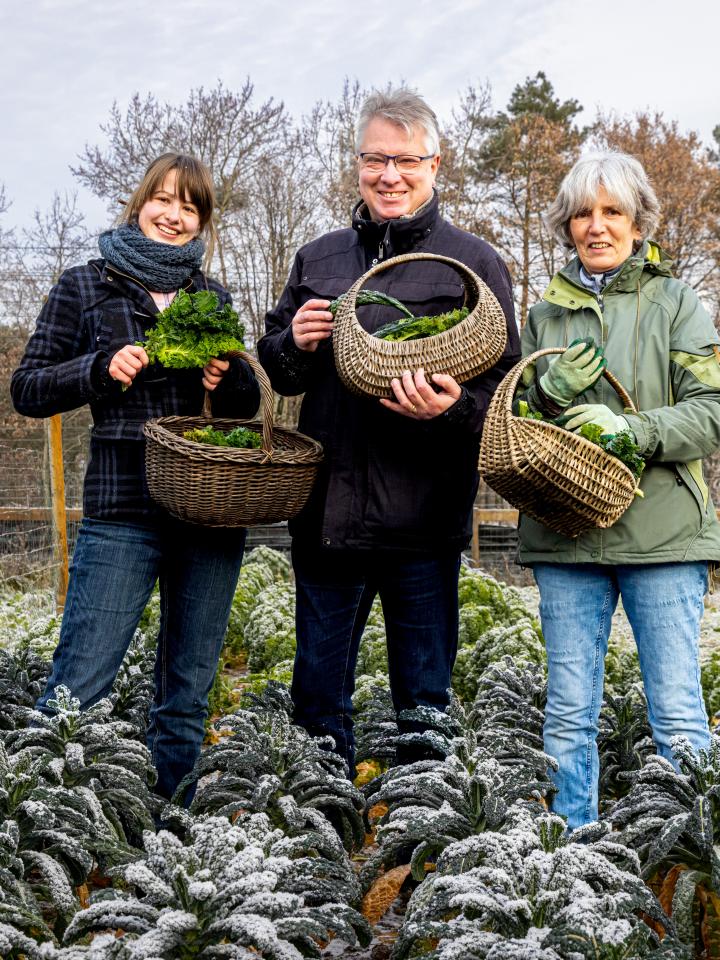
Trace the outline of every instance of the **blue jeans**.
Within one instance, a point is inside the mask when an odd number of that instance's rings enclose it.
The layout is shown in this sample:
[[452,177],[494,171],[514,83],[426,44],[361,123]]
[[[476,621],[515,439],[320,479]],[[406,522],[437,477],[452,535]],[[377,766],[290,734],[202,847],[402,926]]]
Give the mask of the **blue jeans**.
[[596,742],[599,714],[603,696],[604,664],[613,615],[620,595],[636,641],[654,742],[660,755],[672,761],[671,738],[679,734],[687,737],[695,749],[709,747],[709,729],[701,691],[698,643],[707,579],[706,562],[671,563],[609,566],[589,564],[534,563],[533,572],[540,591],[540,613],[548,660],[548,698],[544,728],[545,751],[559,761],[559,772],[552,775],[558,789],[552,808],[567,818],[570,829],[597,819],[599,762]]
[[158,773],[157,793],[169,799],[183,776],[191,770],[202,745],[208,701],[224,639],[243,554],[245,530],[204,528],[167,517],[147,522],[114,522],[84,518],[81,526],[71,566],[69,587],[58,646],[54,653],[52,671],[43,694],[36,707],[49,715],[47,704],[57,686],[64,683],[85,709],[108,694],[157,579],[160,583],[161,617],[155,666],[155,691],[146,739]]
[[[352,697],[359,644],[374,597],[380,595],[385,621],[391,694],[396,711],[427,705],[443,709],[448,704],[448,690],[458,642],[458,596],[459,554],[417,559],[391,552],[375,551],[328,552],[301,547],[293,543],[293,561],[296,583],[296,619],[297,647],[291,691],[297,722],[315,736],[330,734],[335,740],[337,752],[347,760],[352,777],[355,753],[352,718]],[[415,756],[399,756],[400,762],[410,762]]]

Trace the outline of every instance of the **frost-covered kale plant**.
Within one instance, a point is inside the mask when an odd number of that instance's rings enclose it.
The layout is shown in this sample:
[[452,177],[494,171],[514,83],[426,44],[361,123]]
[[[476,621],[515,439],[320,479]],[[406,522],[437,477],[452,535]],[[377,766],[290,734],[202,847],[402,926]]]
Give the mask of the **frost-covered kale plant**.
[[190,807],[192,813],[231,816],[244,811],[267,813],[275,827],[285,824],[285,809],[279,800],[291,795],[299,806],[318,809],[339,833],[348,850],[362,846],[364,835],[362,815],[363,797],[347,778],[347,766],[344,760],[331,750],[331,738],[313,738],[302,728],[293,724],[291,717],[292,706],[287,689],[271,683],[262,697],[252,696],[246,699],[247,706],[217,721],[214,726],[222,735],[218,743],[211,746],[200,755],[193,770],[180,784],[174,798],[175,803],[182,802],[190,788],[200,782]]
[[[454,689],[466,702],[471,702],[476,695],[479,678],[491,663],[502,660],[506,656],[510,656],[514,661],[538,664],[544,664],[545,655],[542,637],[536,622],[530,618],[522,617],[509,624],[497,624],[475,635],[472,643],[460,647],[454,667],[452,681]],[[461,621],[463,616],[461,609]]]
[[154,693],[154,668],[156,652],[155,643],[148,640],[145,635],[137,631],[126,654],[112,688],[110,699],[113,705],[111,719],[125,722],[133,728],[126,730],[126,736],[145,742],[147,724]]
[[399,732],[396,713],[389,689],[389,679],[386,674],[378,673],[373,676],[365,675],[358,678],[353,699],[353,713],[356,748],[356,764],[372,761],[380,764],[384,767],[395,763],[397,742]]
[[295,651],[295,607],[294,588],[288,583],[281,581],[269,585],[260,591],[244,628],[244,640],[248,653],[248,667],[255,672],[269,669],[278,663],[293,658]]
[[515,823],[509,822],[504,832],[478,834],[449,847],[438,857],[436,870],[413,892],[401,932],[392,953],[393,960],[422,956],[445,960],[476,957],[548,960],[553,957],[571,960],[586,956],[610,958],[652,956],[659,945],[659,936],[636,915],[640,910],[672,933],[672,927],[653,893],[640,879],[638,858],[608,839],[586,846],[562,840],[564,823],[550,814],[531,819],[524,810]]
[[378,848],[362,869],[362,881],[367,887],[382,869],[410,862],[414,878],[420,880],[424,876],[426,863],[456,841],[502,827],[512,804],[518,800],[531,801],[538,815],[544,811],[542,800],[553,789],[544,769],[554,762],[542,753],[542,768],[536,777],[528,765],[523,763],[510,773],[487,751],[482,748],[461,704],[454,699],[444,713],[424,708],[411,712],[418,720],[423,719],[428,728],[424,733],[406,734],[399,737],[398,743],[409,739],[432,746],[445,759],[431,759],[394,767],[365,787],[369,806],[385,805],[388,809],[379,819],[377,829]]
[[81,713],[78,701],[67,688],[60,686],[56,690],[56,697],[47,704],[55,712],[51,717],[36,711],[33,718],[33,726],[4,733],[2,737],[10,761],[15,764],[27,758],[43,763],[43,778],[49,789],[61,787],[71,791],[82,789],[93,793],[99,802],[105,819],[111,823],[120,842],[139,846],[143,830],[153,827],[152,811],[157,807],[150,790],[157,778],[147,746],[135,739],[136,729],[131,723],[111,719],[114,703],[108,697]]
[[[700,936],[709,957],[720,950],[720,737],[713,735],[708,750],[695,753],[687,739],[678,736],[672,742],[680,773],[668,761],[658,756],[649,757],[644,767],[634,775],[632,790],[617,802],[608,815],[614,827],[621,829],[620,840],[638,853],[645,878],[662,881],[662,895],[671,905],[671,912],[682,940],[694,945]],[[698,913],[703,918],[699,928],[696,922]]]
[[61,618],[55,613],[53,596],[50,591],[23,594],[17,593],[0,597],[0,645],[11,654],[28,648],[44,659],[49,660],[59,638]]
[[0,731],[25,727],[32,715],[35,702],[44,690],[50,667],[49,662],[29,647],[18,646],[13,654],[0,649]]
[[[64,944],[79,944],[68,958],[90,957],[94,960],[190,960],[196,958],[247,958],[260,956],[273,960],[291,960],[321,956],[320,943],[337,937],[353,945],[369,943],[370,931],[364,918],[351,907],[332,898],[309,906],[301,892],[297,892],[296,864],[282,852],[283,833],[272,829],[265,815],[251,815],[233,825],[223,818],[198,818],[191,824],[186,844],[167,831],[145,834],[145,856],[114,871],[126,889],[107,890],[93,897],[88,908],[77,913],[65,932]],[[95,934],[91,945],[83,945],[88,934]]]
[[599,792],[603,811],[614,801],[627,794],[632,784],[631,773],[640,769],[655,750],[647,714],[647,704],[642,685],[638,683],[631,686],[625,694],[614,694],[608,691],[603,702],[599,719],[599,731],[597,741],[600,763]]
[[489,665],[479,678],[476,697],[469,711],[469,722],[476,734],[479,746],[497,761],[511,779],[518,776],[522,779],[544,779],[549,765],[547,756],[543,751],[543,725],[547,694],[547,684],[545,672],[537,666],[518,662],[506,655],[502,660]]

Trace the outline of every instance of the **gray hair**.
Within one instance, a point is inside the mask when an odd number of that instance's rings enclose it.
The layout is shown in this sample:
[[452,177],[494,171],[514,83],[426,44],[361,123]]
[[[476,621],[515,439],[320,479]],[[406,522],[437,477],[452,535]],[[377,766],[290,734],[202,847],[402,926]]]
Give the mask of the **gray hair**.
[[389,88],[385,91],[373,91],[366,99],[360,109],[355,130],[355,149],[359,153],[368,124],[375,118],[381,118],[404,129],[408,136],[412,135],[414,128],[419,127],[425,132],[427,153],[438,154],[440,146],[440,133],[437,116],[420,95],[405,87],[393,89]]
[[594,204],[600,187],[604,188],[623,213],[630,217],[640,233],[643,240],[651,236],[657,227],[660,217],[660,204],[648,177],[641,163],[629,154],[610,150],[585,155],[577,161],[562,181],[557,195],[545,214],[546,226],[567,249],[575,249],[569,230],[570,219],[584,207]]

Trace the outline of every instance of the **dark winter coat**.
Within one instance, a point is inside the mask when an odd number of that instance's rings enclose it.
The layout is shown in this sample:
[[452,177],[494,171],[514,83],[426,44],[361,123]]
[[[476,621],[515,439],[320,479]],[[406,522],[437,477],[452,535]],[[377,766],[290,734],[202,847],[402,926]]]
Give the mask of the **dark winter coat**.
[[[300,249],[278,306],[267,314],[265,336],[258,342],[258,354],[277,392],[288,396],[304,393],[298,429],[318,440],[324,447],[326,463],[307,506],[291,526],[291,534],[310,544],[343,549],[389,549],[424,553],[462,549],[470,538],[472,507],[478,484],[477,464],[480,435],[488,402],[501,379],[519,358],[519,339],[513,311],[510,278],[505,264],[489,244],[440,218],[436,195],[417,216],[377,223],[365,218],[362,204],[356,209],[351,228],[330,232]],[[375,399],[356,397],[344,387],[337,376],[330,340],[321,342],[316,352],[303,352],[294,345],[290,324],[299,307],[310,298],[333,299],[343,292],[375,262],[409,251],[442,254],[464,262],[488,284],[507,316],[508,344],[498,365],[464,385],[462,396],[447,412],[431,421],[413,421],[386,409]],[[372,279],[372,288],[387,291],[407,305],[414,315],[434,315],[462,306],[463,288],[459,275],[443,264],[422,261],[403,264]],[[397,314],[381,306],[361,307],[358,316],[366,330],[373,331]]]
[[[93,421],[89,464],[84,484],[83,505],[85,515],[101,519],[138,519],[158,514],[158,509],[149,498],[144,480],[144,450],[143,425],[148,419],[169,415],[199,415],[205,397],[201,370],[168,370],[154,364],[140,372],[126,392],[106,372],[112,355],[123,346],[143,339],[158,312],[151,295],[136,281],[118,272],[101,259],[65,271],[49,294],[19,366],[11,380],[12,399],[17,412],[34,417],[46,417],[90,404]],[[245,363],[234,360],[230,369],[212,395],[214,415],[243,418],[252,416],[260,403],[256,380]],[[198,271],[184,287],[189,292],[207,287],[217,293],[221,303],[230,302],[228,291]]]

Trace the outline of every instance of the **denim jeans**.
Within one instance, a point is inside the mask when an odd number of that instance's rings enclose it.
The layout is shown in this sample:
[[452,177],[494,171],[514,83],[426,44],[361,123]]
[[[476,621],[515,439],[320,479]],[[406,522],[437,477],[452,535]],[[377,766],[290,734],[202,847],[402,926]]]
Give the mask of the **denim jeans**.
[[[352,698],[359,644],[374,597],[379,594],[385,621],[391,694],[396,711],[427,705],[442,709],[448,704],[448,690],[457,649],[459,554],[415,559],[398,553],[379,551],[356,551],[330,552],[301,547],[293,543],[293,561],[296,583],[296,620],[297,646],[291,693],[297,722],[315,736],[330,734],[353,775],[355,752],[352,719]],[[399,756],[400,762],[409,762],[414,756]]]
[[47,704],[59,684],[65,684],[85,709],[108,694],[157,579],[160,583],[161,616],[155,667],[155,691],[146,739],[158,773],[157,793],[169,799],[182,777],[192,769],[202,744],[208,701],[224,639],[243,554],[246,531],[239,529],[214,529],[191,525],[169,517],[144,523],[83,519],[70,570],[70,581],[58,646],[54,652],[52,672],[36,707],[49,715]]
[[532,568],[540,591],[540,613],[548,660],[548,698],[544,728],[545,751],[559,761],[559,772],[553,775],[558,791],[552,808],[567,818],[570,829],[597,819],[599,762],[596,740],[603,693],[604,665],[613,614],[620,596],[635,637],[648,707],[649,720],[658,754],[672,761],[671,737],[684,734],[696,749],[709,746],[709,729],[701,691],[698,643],[707,579],[706,562],[671,563],[608,566],[589,564],[536,563]]

